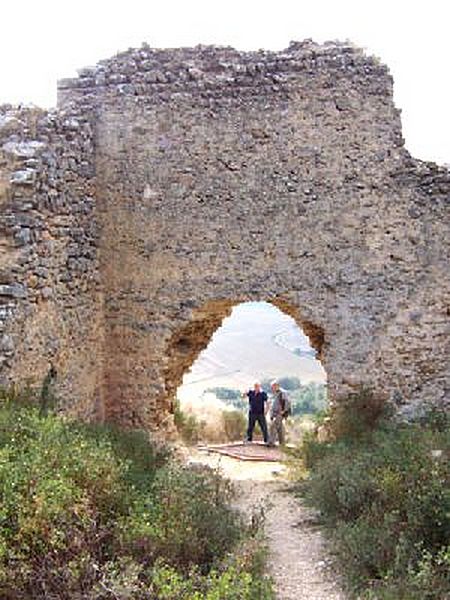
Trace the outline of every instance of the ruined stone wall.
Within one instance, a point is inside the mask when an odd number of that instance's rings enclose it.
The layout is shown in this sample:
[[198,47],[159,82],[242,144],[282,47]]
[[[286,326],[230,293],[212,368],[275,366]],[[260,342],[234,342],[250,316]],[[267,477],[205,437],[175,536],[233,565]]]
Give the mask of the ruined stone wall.
[[1,206],[0,237],[1,252],[0,275],[0,341],[1,385],[28,384],[39,389],[52,364],[57,372],[57,394],[64,409],[83,418],[92,418],[103,414],[100,400],[102,320],[102,301],[99,286],[97,251],[98,235],[95,217],[93,141],[90,120],[76,108],[55,114],[31,108],[18,109],[3,105],[0,110],[0,202]]
[[77,158],[95,168],[95,180],[76,169],[77,189],[96,199],[80,228],[94,227],[89,243],[95,249],[85,275],[94,277],[98,267],[99,285],[81,294],[93,323],[92,331],[83,330],[78,335],[89,340],[92,382],[83,392],[85,398],[96,387],[98,403],[107,419],[167,431],[171,430],[171,403],[182,376],[234,304],[246,300],[269,300],[293,316],[310,336],[326,369],[332,401],[361,384],[369,384],[407,413],[425,405],[449,403],[449,342],[448,211],[450,176],[447,170],[411,159],[403,145],[399,114],[392,101],[392,80],[385,66],[349,45],[304,43],[280,52],[241,53],[228,48],[198,47],[194,49],[153,50],[144,45],[81,72],[79,78],[59,83],[60,110],[77,110],[92,126],[93,149]]
[[361,383],[370,383],[400,404],[442,400],[448,383],[448,351],[445,260],[448,256],[447,213],[449,182],[448,172],[413,161],[403,147],[399,116],[392,102],[392,81],[385,67],[351,47],[331,45],[322,48],[309,43],[293,45],[286,53],[238,53],[230,49],[204,48],[162,51],[144,48],[126,53],[83,73],[79,80],[62,83],[62,96],[95,101],[97,116],[97,176],[102,217],[102,269],[105,298],[106,397],[110,412],[120,419],[135,411],[139,420],[166,418],[166,412],[153,408],[167,405],[185,367],[192,362],[232,303],[247,299],[284,300],[299,322],[324,332],[322,356],[333,398]]

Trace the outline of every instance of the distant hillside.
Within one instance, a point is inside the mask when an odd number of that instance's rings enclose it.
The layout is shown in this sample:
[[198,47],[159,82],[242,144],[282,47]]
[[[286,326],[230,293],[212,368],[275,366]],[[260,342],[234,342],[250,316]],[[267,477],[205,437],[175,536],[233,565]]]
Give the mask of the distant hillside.
[[251,387],[255,381],[276,377],[289,376],[298,377],[302,383],[317,382],[325,382],[326,376],[320,362],[316,360],[308,339],[297,326],[294,320],[269,303],[256,303],[251,302],[238,305],[234,308],[230,317],[224,320],[222,327],[215,333],[207,349],[200,355],[184,378],[183,383],[178,392],[179,399],[183,402],[195,402],[200,400],[204,391],[209,388],[220,387],[236,388],[242,390]]

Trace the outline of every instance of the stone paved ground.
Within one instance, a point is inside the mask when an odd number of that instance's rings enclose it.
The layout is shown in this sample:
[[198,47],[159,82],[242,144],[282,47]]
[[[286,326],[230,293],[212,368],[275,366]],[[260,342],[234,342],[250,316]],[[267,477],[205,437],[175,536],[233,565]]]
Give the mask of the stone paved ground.
[[268,568],[274,580],[277,600],[346,600],[340,585],[340,576],[329,553],[326,540],[316,523],[314,511],[306,507],[289,493],[285,467],[280,463],[242,461],[226,456],[198,451],[193,451],[189,460],[193,462],[200,462],[220,469],[224,475],[235,481],[242,493],[238,494],[238,507],[249,515],[256,508],[264,505],[265,519],[265,529],[269,550]]

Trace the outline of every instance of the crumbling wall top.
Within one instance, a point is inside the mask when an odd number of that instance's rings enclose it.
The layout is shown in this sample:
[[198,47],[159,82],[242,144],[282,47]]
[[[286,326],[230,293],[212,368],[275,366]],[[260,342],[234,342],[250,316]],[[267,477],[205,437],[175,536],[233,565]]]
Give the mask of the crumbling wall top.
[[229,47],[201,45],[192,48],[156,49],[144,44],[139,49],[130,49],[106,60],[101,61],[95,66],[78,70],[78,77],[59,80],[58,86],[58,105],[63,104],[74,97],[67,92],[75,92],[85,96],[95,88],[119,87],[121,93],[139,95],[148,85],[176,91],[201,91],[219,88],[222,96],[227,96],[227,90],[253,88],[257,85],[266,86],[273,91],[289,91],[301,74],[314,79],[326,74],[326,78],[318,81],[319,85],[333,88],[340,80],[352,78],[354,87],[360,85],[365,94],[392,94],[392,79],[387,68],[375,57],[366,56],[362,50],[349,43],[331,42],[318,44],[310,40],[300,42],[292,42],[288,48],[278,52],[265,50],[241,52]]

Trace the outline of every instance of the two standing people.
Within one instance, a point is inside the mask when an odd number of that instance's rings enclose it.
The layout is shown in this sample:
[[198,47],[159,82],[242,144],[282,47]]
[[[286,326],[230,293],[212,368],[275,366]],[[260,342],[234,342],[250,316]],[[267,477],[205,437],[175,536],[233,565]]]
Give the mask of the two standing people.
[[[284,444],[284,432],[283,421],[290,413],[290,402],[284,390],[282,390],[277,381],[273,381],[271,384],[273,398],[272,403],[269,403],[267,394],[261,387],[260,383],[255,383],[254,388],[243,394],[248,397],[249,403],[249,408],[247,438],[248,443],[252,441],[254,428],[258,421],[263,435],[264,442],[271,446],[275,446],[275,438],[277,438],[280,444]],[[268,431],[266,415],[270,407],[270,431]]]

